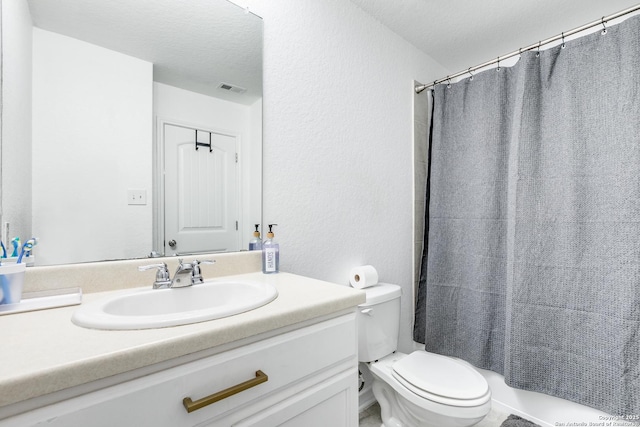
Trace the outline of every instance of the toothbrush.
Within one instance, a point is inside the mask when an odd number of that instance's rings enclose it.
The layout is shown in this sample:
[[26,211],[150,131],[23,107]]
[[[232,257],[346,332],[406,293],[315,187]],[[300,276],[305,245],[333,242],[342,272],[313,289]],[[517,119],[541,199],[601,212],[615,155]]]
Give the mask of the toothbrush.
[[[39,242],[39,238],[33,237],[32,238],[28,240],[32,242],[32,248],[36,246]],[[32,252],[32,249],[25,254],[27,258],[29,258]]]
[[28,257],[33,247],[36,243],[36,239],[32,238],[32,239],[27,240],[22,247],[20,254],[17,259],[16,263],[19,264],[21,263],[24,255],[26,254],[27,256]]
[[13,246],[13,251],[11,255],[11,257],[17,257],[18,255],[18,249],[20,246],[20,238],[18,237],[14,237],[11,241],[11,242]]
[[2,250],[2,253],[1,258],[7,258],[7,252],[4,244],[5,243],[0,240],[0,246]]

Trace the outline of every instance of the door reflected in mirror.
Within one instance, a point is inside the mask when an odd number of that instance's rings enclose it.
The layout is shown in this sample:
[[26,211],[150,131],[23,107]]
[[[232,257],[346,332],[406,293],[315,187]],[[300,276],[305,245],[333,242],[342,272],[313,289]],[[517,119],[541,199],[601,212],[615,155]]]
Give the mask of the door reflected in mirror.
[[241,243],[236,228],[239,204],[237,186],[236,157],[239,147],[239,135],[210,128],[204,129],[176,123],[163,121],[158,126],[160,147],[164,147],[160,154],[164,157],[164,233],[171,249],[179,253],[188,253],[230,251],[239,251]]
[[[2,222],[9,224],[9,234],[2,239],[39,237],[39,243],[34,253],[37,265],[43,265],[147,257],[153,252],[167,255],[247,249],[255,224],[261,223],[262,149],[262,19],[226,0],[192,0],[184,3],[173,0],[55,0],[18,0],[2,3],[3,51],[2,176]],[[211,135],[211,150],[195,143],[208,144]],[[21,180],[18,172],[30,175]]]

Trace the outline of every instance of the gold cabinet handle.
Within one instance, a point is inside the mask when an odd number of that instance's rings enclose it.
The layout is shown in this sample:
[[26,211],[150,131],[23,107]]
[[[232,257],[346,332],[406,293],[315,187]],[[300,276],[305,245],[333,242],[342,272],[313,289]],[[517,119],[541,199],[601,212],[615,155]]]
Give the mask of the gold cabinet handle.
[[268,381],[268,376],[260,370],[255,372],[255,377],[249,380],[213,394],[197,400],[195,402],[189,397],[185,397],[183,400],[183,404],[188,413],[189,413],[236,394],[256,386],[264,382]]

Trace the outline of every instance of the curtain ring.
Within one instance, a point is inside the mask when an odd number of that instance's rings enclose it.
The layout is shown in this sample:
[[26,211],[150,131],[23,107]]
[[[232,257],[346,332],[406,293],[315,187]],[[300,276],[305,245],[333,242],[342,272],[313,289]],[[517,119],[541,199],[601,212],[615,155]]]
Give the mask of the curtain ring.
[[522,50],[522,48],[519,48],[518,53],[519,51],[518,55],[520,59],[521,58]]
[[449,77],[448,75],[446,81],[447,79],[447,83],[448,81],[447,88],[451,88],[451,81]]
[[467,72],[470,74],[470,79],[468,80],[473,81],[474,77],[474,76],[471,71],[471,67],[469,67]]
[[540,40],[537,48],[536,58],[537,57],[541,56],[540,55],[540,52],[541,42]]
[[501,68],[500,67],[500,57],[498,57],[497,60],[497,70],[495,71],[499,72]]
[[601,32],[602,36],[603,35],[607,34],[606,21],[604,19],[605,17],[603,16],[601,21],[602,27],[603,25],[603,30]]
[[562,41],[561,48],[564,49],[566,47],[565,42],[564,34],[563,32],[561,33]]

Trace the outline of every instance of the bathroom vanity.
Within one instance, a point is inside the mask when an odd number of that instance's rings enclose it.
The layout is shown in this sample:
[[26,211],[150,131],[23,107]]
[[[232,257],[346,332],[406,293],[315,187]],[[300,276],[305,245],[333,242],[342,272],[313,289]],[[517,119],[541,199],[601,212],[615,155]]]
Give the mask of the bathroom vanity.
[[[0,338],[4,344],[0,372],[0,427],[29,425],[72,426],[152,425],[157,426],[275,426],[284,425],[327,426],[358,426],[356,306],[364,301],[364,293],[347,287],[284,273],[272,275],[253,272],[230,276],[236,280],[267,280],[278,289],[279,296],[269,304],[248,312],[216,320],[168,328],[120,331],[85,329],[72,324],[70,318],[77,306],[12,315],[0,316]],[[115,291],[85,294],[85,302],[107,297]]]

